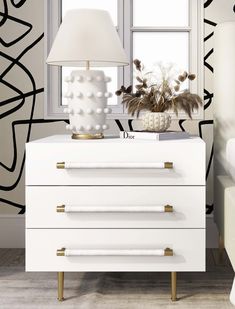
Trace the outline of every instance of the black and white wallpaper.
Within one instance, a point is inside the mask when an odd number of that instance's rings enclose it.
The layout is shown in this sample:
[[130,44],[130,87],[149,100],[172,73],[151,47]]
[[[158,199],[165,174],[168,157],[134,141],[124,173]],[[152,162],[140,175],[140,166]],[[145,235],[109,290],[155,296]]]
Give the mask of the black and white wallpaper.
[[[65,122],[61,120],[43,120],[43,64],[44,60],[43,51],[43,0],[0,0],[0,120],[0,213],[17,213],[21,214],[25,213],[24,190],[24,177],[25,155],[24,144],[30,140],[53,134],[64,133]],[[204,39],[205,45],[204,65],[205,73],[204,105],[205,113],[205,119],[201,121],[179,120],[177,126],[182,130],[186,130],[200,136],[207,142],[207,169],[206,173],[207,183],[207,200],[206,211],[209,215],[213,210],[213,125],[213,89],[212,85],[213,75],[213,39],[214,29],[217,23],[229,20],[235,20],[235,0],[206,0],[204,4],[205,12],[205,35]],[[122,122],[117,119],[112,123],[112,133],[124,128],[133,129],[134,125],[131,120]]]

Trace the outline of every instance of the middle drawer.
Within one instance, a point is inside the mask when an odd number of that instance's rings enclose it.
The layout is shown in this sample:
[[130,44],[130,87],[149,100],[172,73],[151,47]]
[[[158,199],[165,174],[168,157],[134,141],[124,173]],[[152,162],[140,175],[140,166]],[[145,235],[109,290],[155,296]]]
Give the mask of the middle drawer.
[[185,187],[175,186],[71,186],[28,186],[26,189],[26,202],[27,206],[26,223],[26,228],[205,228],[205,186],[189,186]]

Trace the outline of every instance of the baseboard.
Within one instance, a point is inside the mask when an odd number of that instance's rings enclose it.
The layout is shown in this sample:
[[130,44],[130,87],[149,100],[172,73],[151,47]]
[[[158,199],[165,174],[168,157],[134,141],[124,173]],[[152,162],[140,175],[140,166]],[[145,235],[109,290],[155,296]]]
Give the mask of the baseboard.
[[24,248],[25,246],[25,216],[23,215],[14,215],[9,214],[5,215],[0,215],[0,248]]
[[[25,248],[25,215],[0,215],[0,248]],[[206,240],[207,248],[218,248],[218,232],[212,216],[208,216],[206,221],[207,223],[207,235]]]

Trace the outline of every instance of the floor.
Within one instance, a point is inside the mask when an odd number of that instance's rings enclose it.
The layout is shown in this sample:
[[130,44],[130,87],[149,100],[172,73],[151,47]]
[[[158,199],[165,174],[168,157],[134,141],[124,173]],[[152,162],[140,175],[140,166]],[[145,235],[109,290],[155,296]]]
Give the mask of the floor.
[[26,308],[35,309],[68,308],[91,309],[133,309],[180,308],[184,309],[193,308],[221,309],[234,308],[229,301],[229,295],[234,274],[226,254],[225,253],[222,263],[218,261],[218,252],[215,248],[207,251],[207,273],[178,273],[178,301],[173,303],[170,301],[170,273],[65,273],[65,296],[66,300],[63,302],[57,302],[57,282],[55,273],[24,273],[24,249],[0,249],[0,309],[6,309]]

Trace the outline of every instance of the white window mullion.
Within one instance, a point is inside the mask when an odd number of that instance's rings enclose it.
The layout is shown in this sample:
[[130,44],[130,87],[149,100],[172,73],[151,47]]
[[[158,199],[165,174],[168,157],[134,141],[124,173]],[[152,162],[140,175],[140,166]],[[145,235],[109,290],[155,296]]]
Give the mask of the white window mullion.
[[[124,0],[118,0],[117,3],[117,11],[118,15],[117,17],[118,29],[118,33],[121,41],[124,46],[124,23],[123,19],[125,18],[123,17],[124,11]],[[121,97],[118,97],[117,100],[118,104],[116,105],[109,105],[112,110],[112,114],[108,114],[107,117],[107,119],[119,118],[119,114],[122,115],[123,113],[123,106],[121,102]],[[118,76],[117,80],[118,80],[117,88],[116,90],[120,88],[124,83],[124,71],[123,67],[118,67],[117,72],[118,72]],[[112,94],[115,96],[115,93]]]
[[[130,65],[129,66],[125,66],[123,70],[123,84],[124,86],[128,86],[132,84],[132,34],[131,30],[132,24],[132,0],[124,0],[123,13],[123,26],[124,32],[123,30],[124,40],[124,48]],[[123,115],[119,118],[126,118],[127,116],[127,112],[125,107],[123,105]]]
[[[190,90],[192,93],[196,93],[203,98],[203,89],[204,81],[203,62],[204,51],[203,40],[203,5],[202,1],[198,1],[190,0],[190,10],[189,14],[190,18],[190,28],[191,26],[190,37],[189,55],[190,63],[190,72],[196,74],[196,78],[195,82],[191,83]],[[202,119],[204,114],[203,107],[193,114],[193,119]]]
[[60,88],[61,90],[61,82],[60,78],[61,74],[61,68],[54,66],[47,66],[46,61],[48,55],[54,39],[60,24],[60,20],[59,17],[61,13],[61,8],[60,1],[56,1],[52,3],[51,1],[44,0],[44,34],[45,38],[44,45],[44,103],[44,119],[64,118],[60,105],[60,100],[59,100],[61,93]]
[[191,27],[151,27],[145,26],[147,27],[132,27],[131,29],[133,33],[135,31],[140,32],[183,32],[190,31],[191,29]]
[[125,0],[124,3],[124,48],[128,58],[128,60],[130,64],[129,66],[124,67],[124,82],[126,86],[131,84],[132,66],[132,34],[131,30],[132,24],[132,0]]

